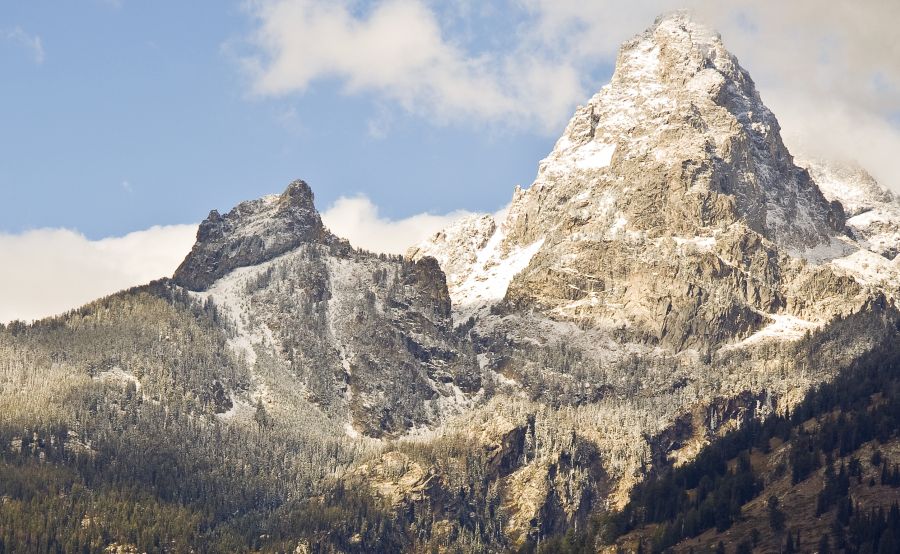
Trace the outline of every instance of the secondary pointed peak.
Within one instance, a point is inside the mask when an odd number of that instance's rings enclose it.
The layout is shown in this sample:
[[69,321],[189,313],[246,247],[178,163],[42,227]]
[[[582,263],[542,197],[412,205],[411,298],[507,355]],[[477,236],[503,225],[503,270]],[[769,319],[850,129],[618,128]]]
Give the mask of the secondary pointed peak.
[[309,185],[303,180],[298,179],[291,182],[284,191],[278,198],[281,205],[286,206],[300,207],[315,210],[314,203],[314,195]]
[[204,290],[218,279],[236,268],[258,264],[280,255],[305,243],[328,243],[335,238],[325,229],[320,216],[314,205],[314,197],[311,189],[305,181],[295,180],[279,195],[272,195],[240,203],[224,216],[214,209],[200,225],[195,246],[174,274],[174,282],[186,288],[197,291]]

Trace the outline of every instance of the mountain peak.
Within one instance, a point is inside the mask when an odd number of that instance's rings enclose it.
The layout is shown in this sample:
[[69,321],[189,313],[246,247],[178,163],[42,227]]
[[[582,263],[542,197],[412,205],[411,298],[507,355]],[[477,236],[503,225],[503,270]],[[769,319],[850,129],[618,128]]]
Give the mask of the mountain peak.
[[335,239],[324,227],[320,215],[314,205],[314,196],[308,184],[301,180],[294,180],[281,195],[266,196],[259,199],[242,202],[224,216],[214,209],[200,225],[194,247],[176,271],[173,278],[175,283],[190,290],[203,291],[218,279],[234,269],[264,262],[305,243],[328,243]]
[[739,64],[737,58],[727,50],[719,34],[685,11],[678,11],[659,17],[651,27],[624,43],[620,49],[612,81],[592,99],[593,104],[601,95],[610,107],[618,107],[624,97],[646,101],[643,106],[663,115],[676,108],[694,103],[702,112],[709,102],[725,108],[740,120],[742,115],[751,116],[778,130],[778,125],[770,111],[764,106],[750,76]]
[[721,344],[756,330],[767,320],[761,316],[782,310],[787,293],[781,290],[782,261],[800,258],[816,262],[849,254],[855,247],[846,235],[846,218],[840,205],[826,199],[806,170],[796,166],[781,138],[779,122],[763,102],[751,78],[724,45],[719,35],[683,11],[658,18],[648,29],[622,45],[612,81],[578,109],[551,153],[541,162],[533,186],[516,191],[505,216],[490,224],[474,226],[462,223],[420,247],[415,255],[433,254],[443,265],[454,302],[455,316],[462,322],[472,313],[489,320],[495,313],[524,309],[623,336],[625,328],[638,343],[650,339],[675,350]]
[[282,194],[278,196],[278,201],[281,206],[289,206],[311,210],[315,211],[314,202],[314,195],[308,184],[304,181],[299,179],[291,182]]
[[[832,237],[844,231],[844,216],[837,207],[829,204],[806,172],[796,166],[781,138],[779,122],[763,102],[750,75],[725,47],[719,35],[686,12],[675,12],[659,18],[650,28],[622,45],[612,81],[576,111],[554,149],[540,165],[535,185],[522,198],[567,210],[564,200],[586,192],[584,186],[569,190],[574,183],[591,184],[596,193],[616,198],[617,210],[610,210],[611,223],[620,219],[627,220],[630,231],[698,235],[739,222],[796,254],[832,243]],[[523,240],[535,240],[540,231],[531,216]],[[561,219],[544,209],[549,226]],[[666,210],[646,208],[651,205],[672,208],[667,218]],[[556,194],[543,190],[553,186]],[[537,199],[547,195],[560,197]]]
[[734,57],[725,47],[719,34],[686,12],[679,11],[658,18],[651,27],[624,43],[620,49],[613,82],[638,77],[640,81],[649,78],[682,86],[687,80],[705,69],[713,69],[724,75],[734,78],[743,72]]
[[651,35],[660,38],[665,36],[682,38],[686,35],[690,42],[697,45],[704,44],[709,46],[722,45],[721,35],[716,31],[701,21],[690,10],[675,10],[659,16],[654,23],[643,35]]

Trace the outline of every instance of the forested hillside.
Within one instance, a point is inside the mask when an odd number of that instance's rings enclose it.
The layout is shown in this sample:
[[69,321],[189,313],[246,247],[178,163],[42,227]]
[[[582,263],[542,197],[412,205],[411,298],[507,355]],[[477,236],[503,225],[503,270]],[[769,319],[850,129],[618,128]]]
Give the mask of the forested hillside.
[[750,417],[741,427],[708,445],[691,463],[658,471],[632,490],[630,501],[622,511],[596,519],[587,531],[553,539],[541,546],[545,552],[588,551],[613,544],[624,550],[651,552],[675,551],[778,552],[897,552],[900,541],[900,351],[889,349],[874,353],[840,375],[834,382],[819,386],[789,413],[760,420]]
[[[360,529],[353,517],[362,518],[382,540],[377,507],[368,499],[336,490],[333,478],[366,454],[364,446],[322,428],[323,420],[293,426],[275,422],[260,404],[252,426],[232,425],[215,416],[231,407],[223,388],[247,387],[247,375],[224,347],[225,338],[212,303],[201,305],[162,282],[100,300],[70,314],[31,325],[11,324],[0,332],[0,541],[7,552],[98,552],[110,544],[129,544],[143,551],[184,551],[187,545],[207,551],[240,551],[252,548],[278,549],[284,537],[306,536],[318,528],[338,536],[341,524]],[[321,507],[331,498],[322,494],[339,494],[333,513]]]

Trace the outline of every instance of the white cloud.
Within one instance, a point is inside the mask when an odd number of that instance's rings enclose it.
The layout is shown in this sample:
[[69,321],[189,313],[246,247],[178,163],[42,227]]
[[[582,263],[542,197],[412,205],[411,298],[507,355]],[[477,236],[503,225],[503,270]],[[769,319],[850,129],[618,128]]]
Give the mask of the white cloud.
[[411,246],[425,239],[444,228],[455,220],[471,214],[465,211],[455,211],[445,215],[419,214],[397,220],[390,220],[379,215],[378,207],[369,199],[363,196],[350,197],[342,197],[322,213],[323,222],[336,235],[347,239],[353,246],[376,252],[402,254]]
[[577,74],[532,52],[523,58],[510,53],[472,54],[455,42],[446,38],[435,14],[420,0],[387,0],[377,3],[368,14],[355,14],[348,2],[312,0],[259,0],[248,4],[258,26],[252,41],[258,50],[244,61],[254,80],[254,90],[261,95],[280,95],[305,91],[314,81],[330,78],[338,79],[350,94],[375,93],[396,102],[408,110],[444,122],[466,118],[480,120],[518,122],[523,119],[547,128],[558,125],[566,116],[574,99],[584,96]]
[[93,241],[76,232],[65,229],[40,229],[18,234],[0,234],[0,256],[4,269],[0,273],[0,323],[15,319],[30,320],[61,313],[95,299],[129,287],[146,283],[154,279],[171,275],[190,249],[195,239],[197,225],[174,225],[154,227],[122,236]]
[[5,32],[5,36],[6,40],[13,42],[23,47],[28,50],[32,57],[34,62],[39,65],[43,63],[45,58],[45,54],[41,38],[37,35],[33,35],[28,33],[18,26]]

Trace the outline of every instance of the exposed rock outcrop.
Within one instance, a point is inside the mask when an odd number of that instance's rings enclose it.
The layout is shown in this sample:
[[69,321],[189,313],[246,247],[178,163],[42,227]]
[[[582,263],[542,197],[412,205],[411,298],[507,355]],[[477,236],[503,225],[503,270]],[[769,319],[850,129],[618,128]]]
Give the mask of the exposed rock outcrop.
[[175,275],[174,282],[217,304],[233,330],[232,347],[250,363],[258,384],[243,402],[265,399],[271,410],[286,412],[306,408],[307,401],[320,408],[328,418],[344,422],[348,433],[372,436],[395,435],[417,426],[438,423],[446,414],[457,412],[468,404],[467,396],[480,389],[480,376],[471,348],[454,333],[450,319],[451,305],[444,274],[433,258],[414,261],[356,250],[326,230],[313,204],[313,196],[306,182],[296,180],[281,194],[242,203],[222,218],[214,212],[201,226],[195,246]]
[[323,226],[320,215],[315,208],[313,194],[306,182],[298,180],[291,183],[284,193],[241,203],[223,217],[214,209],[198,228],[197,241],[189,254],[177,269],[173,278],[176,284],[195,291],[203,291],[219,278],[237,268],[255,265],[269,260],[302,244],[330,244],[337,240]]
[[847,227],[862,246],[873,252],[889,259],[895,258],[900,251],[900,199],[857,164],[821,159],[801,160],[800,165],[806,166],[827,199],[841,203],[848,217]]

